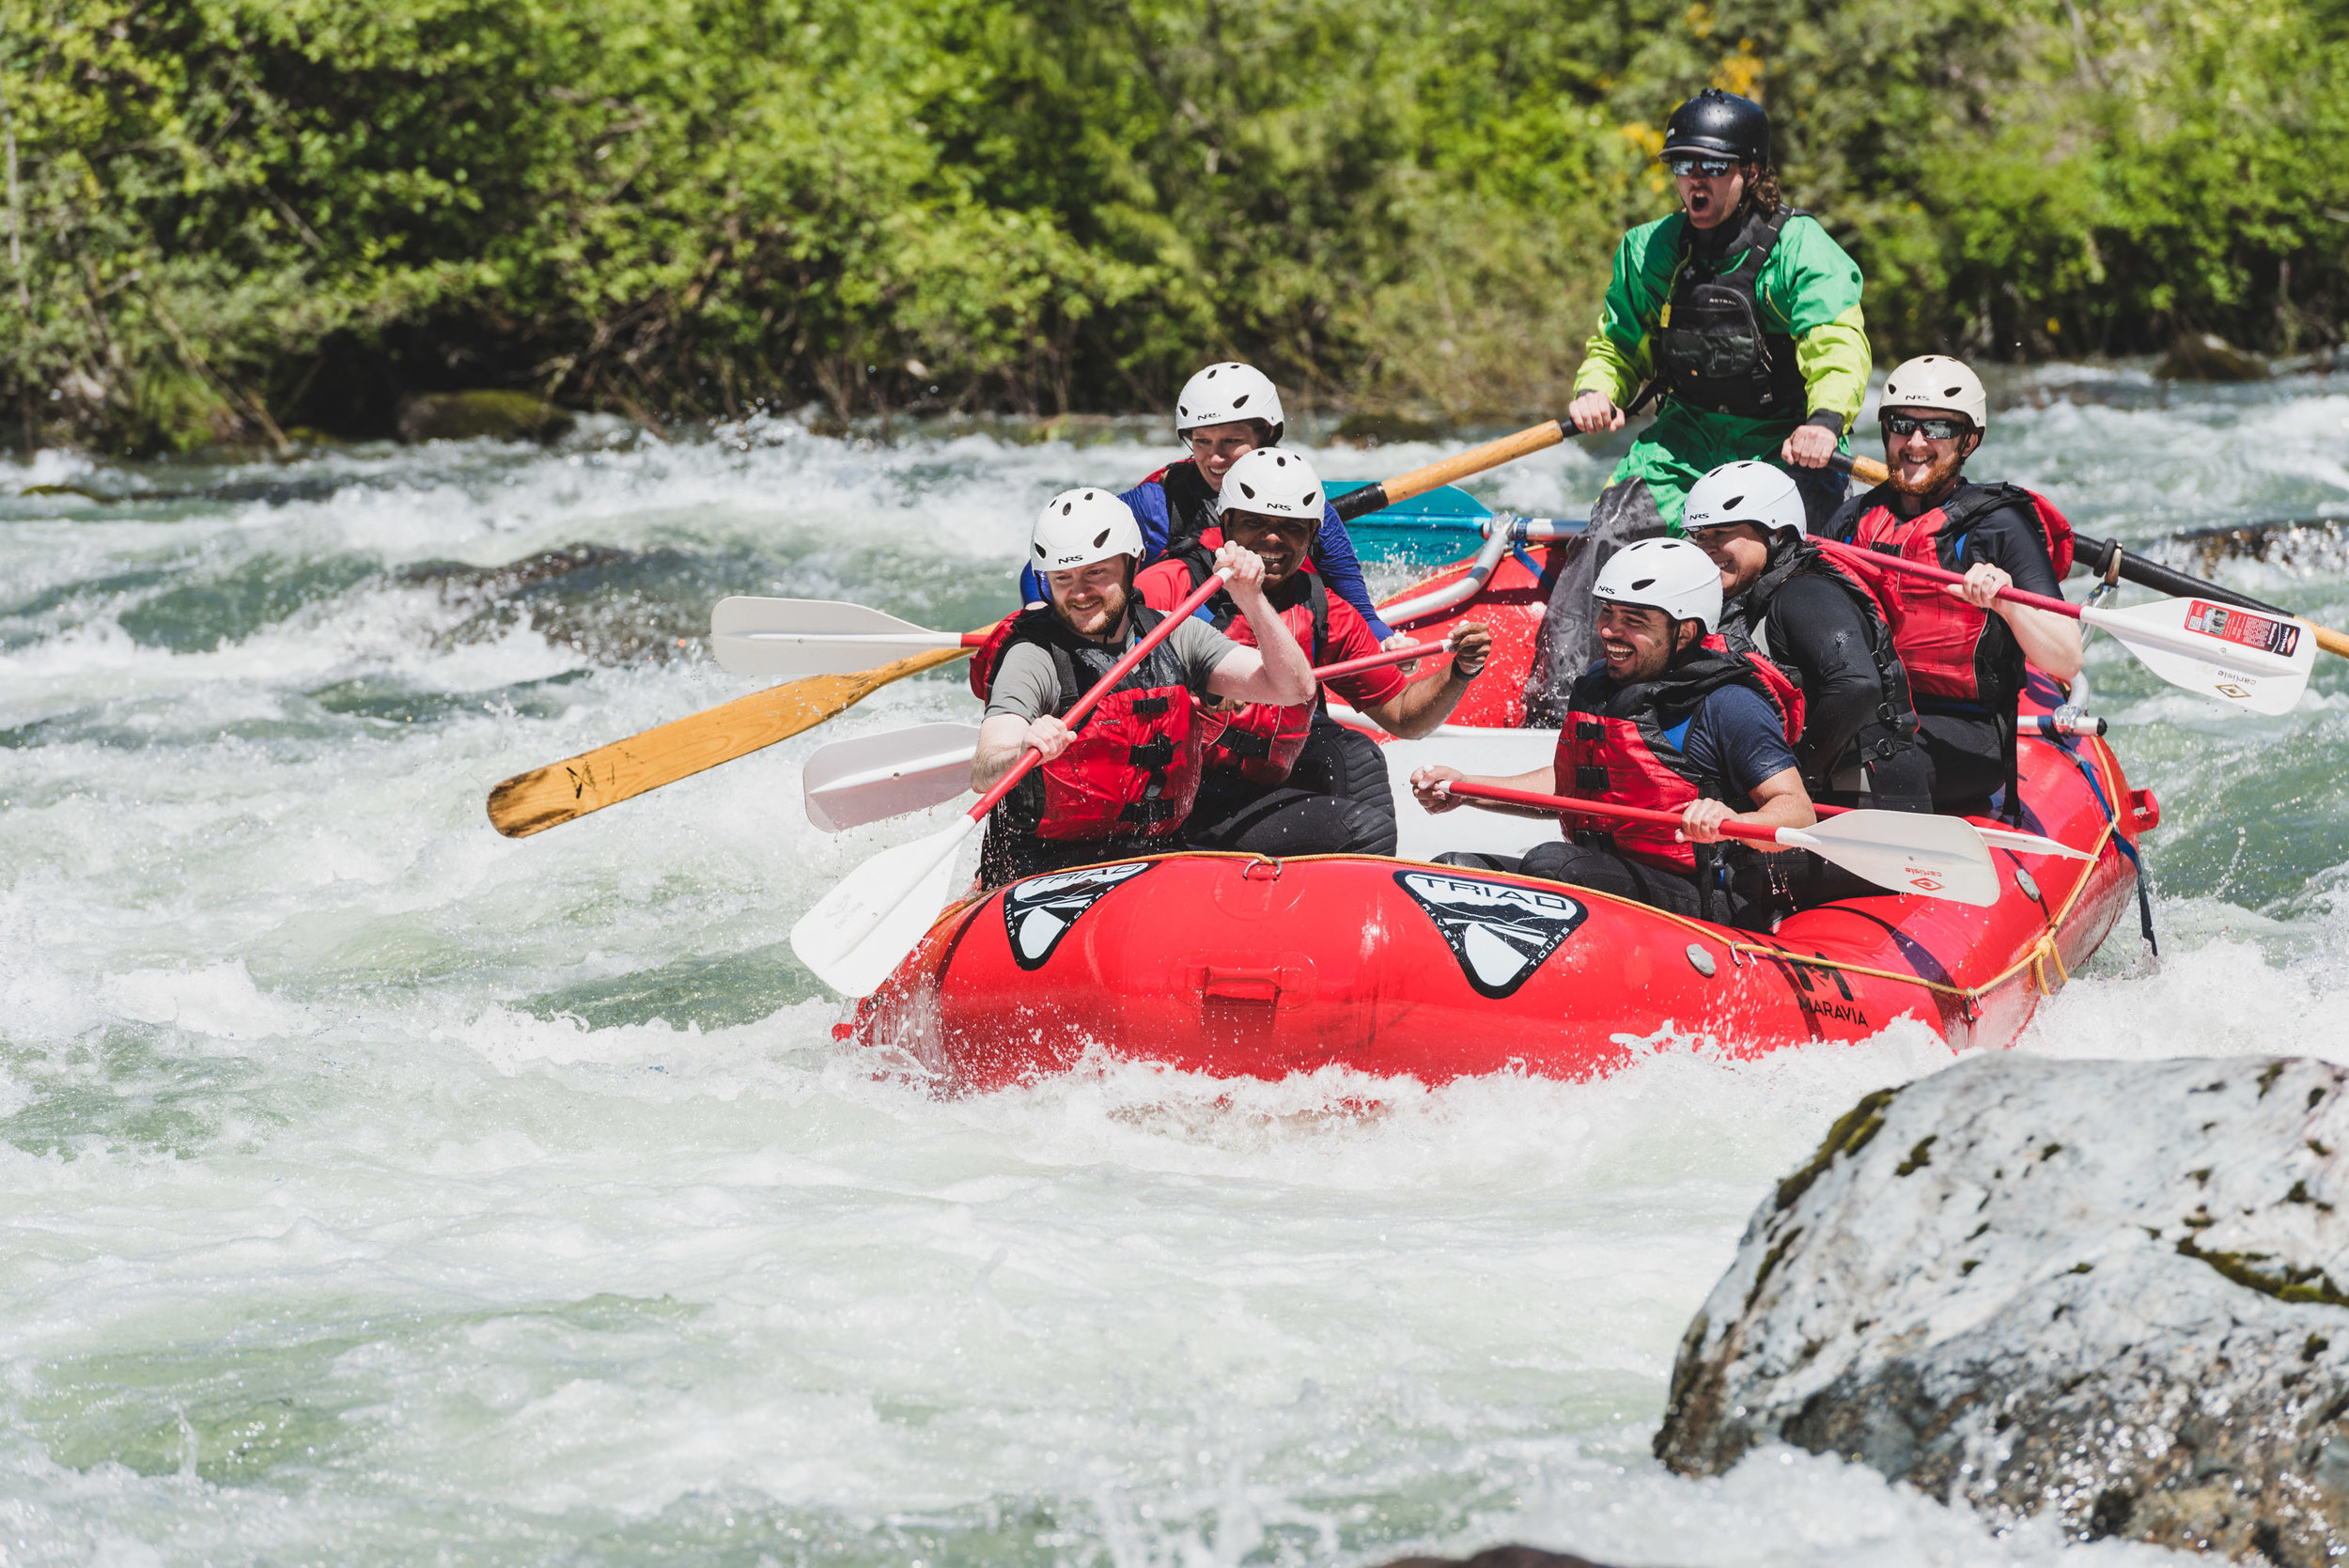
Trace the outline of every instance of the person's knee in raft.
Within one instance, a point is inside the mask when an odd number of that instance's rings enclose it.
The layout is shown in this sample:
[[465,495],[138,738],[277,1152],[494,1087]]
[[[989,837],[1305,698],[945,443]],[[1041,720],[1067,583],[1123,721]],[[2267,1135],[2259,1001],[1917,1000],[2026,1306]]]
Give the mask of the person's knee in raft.
[[990,884],[1062,866],[1175,848],[1196,797],[1206,743],[1218,726],[1206,710],[1215,698],[1288,705],[1310,701],[1315,684],[1305,656],[1264,595],[1264,563],[1251,551],[1229,542],[1218,549],[1210,568],[1232,571],[1226,590],[1252,635],[1245,646],[1204,621],[1187,618],[1073,729],[1064,716],[1160,617],[1132,590],[1143,546],[1139,528],[1126,505],[1102,489],[1066,491],[1047,505],[1032,536],[1032,558],[1041,573],[1049,600],[1014,617],[979,653],[979,676],[988,705],[972,767],[972,788],[984,792],[1031,749],[1043,759],[992,814],[982,856],[982,881]]
[[[1143,534],[1144,566],[1219,527],[1224,480],[1234,465],[1252,452],[1279,446],[1285,432],[1284,413],[1275,383],[1253,367],[1235,361],[1207,365],[1191,377],[1177,396],[1174,425],[1186,455],[1154,472],[1118,497],[1132,510]],[[1325,496],[1309,549],[1330,591],[1347,601],[1388,645],[1408,639],[1386,627],[1374,603],[1346,525]],[[1027,598],[1040,602],[1043,586],[1032,569],[1022,576]]]
[[1738,461],[1717,467],[1690,490],[1683,519],[1688,536],[1719,569],[1723,604],[1717,630],[1726,652],[1763,656],[1795,680],[1801,696],[1802,724],[1796,753],[1807,792],[1814,802],[1921,812],[1932,811],[1931,766],[1917,739],[1919,725],[1906,675],[1875,596],[1861,581],[1828,556],[1805,532],[1805,505],[1789,474],[1766,462]]
[[[1318,692],[1296,706],[1219,703],[1225,726],[1208,750],[1190,838],[1202,846],[1279,853],[1392,853],[1394,836],[1383,760],[1368,745],[1351,745],[1323,711]],[[1325,505],[1322,483],[1310,462],[1298,455],[1262,447],[1245,455],[1226,472],[1221,527],[1140,573],[1135,588],[1144,605],[1169,610],[1207,579],[1211,547],[1238,545],[1262,562],[1265,596],[1315,666],[1345,662],[1377,652],[1380,644],[1354,608],[1330,593],[1308,563],[1309,547]],[[1423,679],[1412,680],[1402,665],[1337,675],[1327,689],[1393,735],[1410,738],[1430,732],[1449,716],[1490,656],[1491,632],[1479,622],[1455,629],[1451,663]],[[1370,756],[1315,771],[1344,776],[1343,801],[1334,804],[1298,785],[1297,766],[1315,746]],[[1242,644],[1252,641],[1252,628],[1228,591],[1211,599],[1198,613]]]
[[[1679,823],[1670,829],[1561,815],[1561,822],[1579,844],[1610,846],[1641,883],[1659,873],[1671,882],[1670,892],[1640,891],[1631,894],[1668,907],[1712,904],[1703,870],[1732,820],[1771,829],[1809,827],[1816,820],[1779,711],[1750,660],[1703,646],[1720,613],[1720,575],[1703,551],[1682,540],[1647,540],[1627,547],[1610,562],[1596,587],[1601,657],[1576,685],[1552,764],[1509,778],[1476,777],[1441,765],[1417,769],[1411,779],[1414,799],[1426,810],[1442,813],[1462,803],[1539,816],[1551,813],[1453,796],[1450,784],[1462,780],[1541,794],[1678,812]],[[1733,790],[1750,809],[1737,810],[1720,792]],[[1572,857],[1560,869],[1572,877],[1582,857]]]
[[1909,676],[1936,772],[1935,797],[1941,810],[1987,811],[1987,796],[2004,782],[2015,704],[2024,688],[2027,663],[2067,684],[2079,674],[2083,650],[2077,620],[1997,599],[2006,586],[2058,598],[2071,551],[2069,524],[2046,499],[2017,486],[1968,480],[1965,467],[1987,433],[1987,392],[1971,369],[1949,356],[1926,355],[1905,363],[1889,375],[1879,413],[1889,478],[1845,505],[1826,530],[1828,536],[1965,573],[1964,584],[1936,584],[1885,573],[1874,585]]

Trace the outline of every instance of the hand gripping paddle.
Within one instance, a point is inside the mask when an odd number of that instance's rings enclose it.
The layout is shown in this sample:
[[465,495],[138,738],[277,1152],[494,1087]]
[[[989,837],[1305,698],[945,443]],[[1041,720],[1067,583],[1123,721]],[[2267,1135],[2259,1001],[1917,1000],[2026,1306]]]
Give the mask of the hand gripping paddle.
[[[965,793],[980,730],[974,725],[941,722],[855,737],[820,747],[809,759],[801,774],[809,821],[824,831],[834,832],[942,804]],[[1443,653],[1449,641],[1410,644],[1315,670],[1317,680]]]
[[[2267,715],[2287,713],[2296,705],[2312,670],[2317,644],[2312,627],[2296,619],[2267,615],[2209,598],[2166,598],[2123,610],[2102,610],[2009,587],[1998,592],[2000,599],[2076,619],[2109,633],[2150,669],[2172,684]],[[1813,540],[1838,559],[1868,571],[1889,570],[1949,584],[1963,582],[1963,575],[1926,564],[1821,538]]]
[[[1987,908],[1999,898],[1998,872],[1977,830],[1962,818],[1874,810],[1852,810],[1806,829],[1772,829],[1733,821],[1721,825],[1724,837],[1811,850],[1834,864],[1887,890]],[[1681,814],[1598,802],[1451,780],[1442,784],[1443,792],[1470,799],[1533,806],[1605,819],[1677,828]]]
[[[796,923],[788,936],[794,954],[827,985],[845,996],[864,996],[876,989],[915,947],[947,902],[956,850],[1042,757],[1030,748],[958,821],[943,831],[873,856],[840,882]],[[1061,718],[1073,728],[1143,659],[1229,581],[1229,567],[1215,573],[1140,640]]]

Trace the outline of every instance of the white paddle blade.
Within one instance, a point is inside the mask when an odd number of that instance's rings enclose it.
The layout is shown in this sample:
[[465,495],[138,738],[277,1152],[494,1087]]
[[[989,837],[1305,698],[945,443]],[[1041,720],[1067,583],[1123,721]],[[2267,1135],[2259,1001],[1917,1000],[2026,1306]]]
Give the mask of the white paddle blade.
[[853,674],[930,649],[960,647],[960,635],[931,630],[866,607],[845,602],[734,596],[721,600],[711,612],[712,649],[721,667],[733,674],[796,677],[832,674]]
[[2085,609],[2082,619],[2108,631],[2153,672],[2173,684],[2265,715],[2280,715],[2295,708],[2310,676],[2317,646],[2311,629],[2303,623],[2199,598],[2179,598],[2115,611]]
[[2093,854],[2069,846],[2044,835],[1972,823],[1983,843],[1991,847],[2007,849],[2015,853],[2060,857],[2090,862],[2096,858]]
[[945,803],[967,792],[979,730],[974,725],[941,722],[848,739],[823,746],[810,757],[802,772],[808,819],[822,831],[833,832]]
[[796,923],[788,937],[794,953],[824,984],[844,996],[863,997],[877,989],[914,948],[948,902],[956,851],[976,824],[966,815],[946,830],[875,856],[854,871]]
[[2000,896],[1997,869],[1976,828],[1958,817],[1860,809],[1827,819],[1806,830],[1780,830],[1778,842],[1812,850],[1846,870],[1890,891],[1987,908]]

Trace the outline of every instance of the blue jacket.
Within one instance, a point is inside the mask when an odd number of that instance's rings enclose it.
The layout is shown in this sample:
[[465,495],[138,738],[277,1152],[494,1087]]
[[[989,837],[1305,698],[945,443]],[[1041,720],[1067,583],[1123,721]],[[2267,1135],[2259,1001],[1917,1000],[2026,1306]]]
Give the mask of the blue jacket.
[[[1358,557],[1346,526],[1333,508],[1325,502],[1324,519],[1316,540],[1315,564],[1328,590],[1352,605],[1362,616],[1375,637],[1382,642],[1392,635],[1370,598]],[[1174,532],[1174,520],[1160,470],[1120,496],[1139,521],[1144,543],[1144,567],[1161,557]],[[1040,579],[1032,567],[1024,569],[1020,581],[1023,602],[1039,602],[1047,597]]]

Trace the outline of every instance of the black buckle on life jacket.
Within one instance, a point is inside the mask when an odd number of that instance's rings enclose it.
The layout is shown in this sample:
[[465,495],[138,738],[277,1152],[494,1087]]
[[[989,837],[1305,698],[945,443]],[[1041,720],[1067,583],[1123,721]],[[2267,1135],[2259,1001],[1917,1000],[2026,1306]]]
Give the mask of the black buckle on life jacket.
[[1605,791],[1610,785],[1609,770],[1603,766],[1581,765],[1575,768],[1575,783],[1578,790],[1595,794]]
[[1153,770],[1162,770],[1169,767],[1174,755],[1174,746],[1172,738],[1162,736],[1152,741],[1130,747],[1128,751],[1128,760],[1135,766]]
[[1258,732],[1231,730],[1227,729],[1218,742],[1223,750],[1233,755],[1250,759],[1268,759],[1271,750],[1273,737]]
[[1120,811],[1119,821],[1150,825],[1168,820],[1181,815],[1174,802],[1161,799],[1146,799],[1129,803]]
[[1575,725],[1576,738],[1579,740],[1596,742],[1604,737],[1604,727],[1601,722],[1595,721],[1578,721]]
[[1170,710],[1172,700],[1165,696],[1136,699],[1130,706],[1129,710],[1134,717],[1145,719],[1160,717]]

